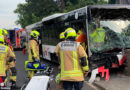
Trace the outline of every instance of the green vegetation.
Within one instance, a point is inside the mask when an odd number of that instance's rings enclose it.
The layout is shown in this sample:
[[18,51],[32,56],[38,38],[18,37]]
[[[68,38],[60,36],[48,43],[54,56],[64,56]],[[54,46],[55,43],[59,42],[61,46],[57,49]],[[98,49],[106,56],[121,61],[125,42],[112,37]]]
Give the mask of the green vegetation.
[[21,28],[25,28],[28,25],[32,24],[41,20],[42,18],[55,13],[59,13],[66,12],[79,8],[83,7],[87,5],[101,4],[105,4],[108,3],[104,1],[106,0],[26,0],[26,3],[22,4],[20,4],[18,5],[16,11],[15,9],[14,13],[18,14],[18,21],[17,19],[16,24],[19,24],[23,27]]

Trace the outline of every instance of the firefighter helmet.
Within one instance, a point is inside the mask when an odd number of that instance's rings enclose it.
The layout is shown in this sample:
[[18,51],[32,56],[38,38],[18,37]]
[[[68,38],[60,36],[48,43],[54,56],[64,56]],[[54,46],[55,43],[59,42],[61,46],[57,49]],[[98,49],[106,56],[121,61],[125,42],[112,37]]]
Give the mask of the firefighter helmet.
[[39,36],[39,32],[35,30],[33,30],[30,34],[31,36],[35,38]]
[[0,42],[4,43],[4,36],[2,35],[0,35]]
[[0,29],[0,34],[6,36],[8,35],[8,33],[6,29]]
[[61,39],[65,39],[65,36],[63,31],[61,34],[60,32],[59,38]]
[[67,28],[65,31],[65,39],[66,39],[70,37],[76,37],[76,31],[72,28]]

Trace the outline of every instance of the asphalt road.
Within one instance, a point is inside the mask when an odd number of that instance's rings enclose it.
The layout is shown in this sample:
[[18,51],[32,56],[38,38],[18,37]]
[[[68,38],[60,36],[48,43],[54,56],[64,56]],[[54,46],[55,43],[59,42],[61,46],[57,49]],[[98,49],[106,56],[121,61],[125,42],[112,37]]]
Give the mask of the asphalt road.
[[[28,58],[27,59],[28,55],[27,54],[23,55],[22,51],[15,51],[16,57],[16,62],[17,76],[17,83],[16,81],[17,85],[17,86],[21,87],[26,81],[27,83],[27,79],[26,76],[27,78],[27,73],[24,68],[24,63]],[[84,83],[84,86],[82,90],[96,90],[92,87],[90,87],[92,86],[86,83]],[[55,74],[56,76],[58,70],[57,69],[57,65],[53,63],[52,65],[54,69],[53,75],[54,75],[55,78]],[[51,89],[49,90],[56,90],[56,85],[55,81],[52,81],[50,87],[51,85]],[[49,64],[47,65],[52,64],[44,60],[42,60],[44,64],[45,62],[46,65]]]

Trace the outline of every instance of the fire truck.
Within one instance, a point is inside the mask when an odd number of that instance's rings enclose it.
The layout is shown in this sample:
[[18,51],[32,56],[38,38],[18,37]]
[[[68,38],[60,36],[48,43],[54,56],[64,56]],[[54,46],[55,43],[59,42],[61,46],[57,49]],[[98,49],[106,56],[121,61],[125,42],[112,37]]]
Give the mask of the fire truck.
[[24,43],[26,40],[26,34],[24,29],[15,28],[11,30],[8,30],[8,38],[9,38],[13,48],[18,49],[19,48],[23,48],[24,44]]

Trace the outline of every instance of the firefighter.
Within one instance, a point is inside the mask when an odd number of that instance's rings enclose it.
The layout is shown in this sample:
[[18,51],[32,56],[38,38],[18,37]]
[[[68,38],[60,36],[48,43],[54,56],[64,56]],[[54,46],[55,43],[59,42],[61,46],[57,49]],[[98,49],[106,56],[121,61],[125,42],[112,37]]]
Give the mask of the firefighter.
[[74,85],[75,90],[81,90],[82,86],[83,88],[84,75],[86,76],[88,73],[89,68],[88,65],[87,55],[85,51],[81,45],[79,45],[81,44],[75,41],[76,35],[76,33],[74,29],[72,28],[67,28],[65,31],[65,38],[66,40],[61,42],[57,45],[55,49],[55,53],[56,53],[58,57],[60,57],[61,74],[61,78],[60,79],[63,83],[63,88],[66,90],[72,90],[72,89]]
[[99,27],[97,28],[91,33],[90,34],[90,39],[92,44],[90,45],[93,46],[92,49],[93,47],[92,51],[99,51],[103,49],[106,36],[105,33],[105,29],[101,28],[103,27]]
[[93,28],[90,33],[90,42],[91,40],[90,45],[91,43],[90,47],[92,52],[98,52],[104,49],[105,47],[106,33],[105,29],[101,27],[103,26],[100,25],[100,17],[95,20]]
[[15,56],[14,56],[12,51],[8,46],[4,45],[4,40],[5,42],[4,37],[3,35],[0,35],[0,57],[1,55],[0,60],[0,76],[2,76],[4,80],[3,80],[6,84],[7,80],[6,75],[6,70],[9,69],[10,69],[11,73],[10,79],[12,80],[13,84],[17,85],[16,84],[15,81],[16,83],[16,76],[15,78],[16,74],[15,63],[14,64],[15,58]]
[[[16,81],[16,75],[14,76],[11,69],[9,68],[14,67],[16,72],[15,64],[16,62],[16,57],[11,44],[10,40],[7,38],[8,34],[7,30],[3,29],[0,29],[0,34],[4,36],[4,44],[9,47],[12,51],[12,56],[13,54],[14,60],[11,62],[10,63],[8,68],[10,69],[8,69],[10,73],[10,78],[13,82],[15,85]],[[6,82],[7,81],[7,77],[5,81]]]
[[[38,39],[37,39],[39,35],[39,32],[35,30],[33,30],[30,34],[31,37],[29,41],[29,54],[28,61],[31,62],[39,62],[40,60],[39,54],[39,50]],[[28,74],[29,78],[31,79],[34,75],[34,71],[29,71]]]
[[5,45],[9,46],[12,51],[14,56],[16,57],[14,52],[13,49],[12,45],[10,41],[7,37],[8,37],[8,33],[6,29],[3,29],[3,34],[1,35],[4,35],[5,43]]

